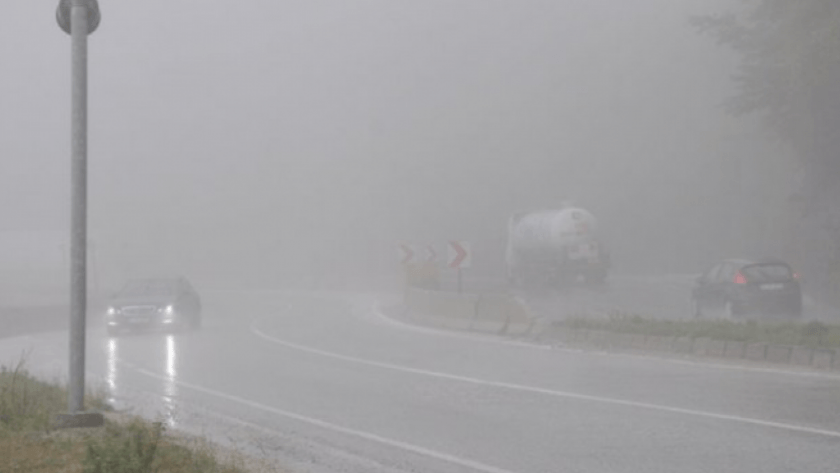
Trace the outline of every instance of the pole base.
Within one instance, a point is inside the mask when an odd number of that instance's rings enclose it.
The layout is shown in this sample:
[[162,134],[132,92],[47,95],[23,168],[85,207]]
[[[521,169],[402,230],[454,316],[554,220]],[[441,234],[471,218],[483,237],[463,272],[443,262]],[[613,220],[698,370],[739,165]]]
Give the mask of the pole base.
[[54,418],[53,427],[56,429],[81,428],[87,428],[100,427],[104,425],[104,417],[101,413],[95,412],[80,412],[78,413],[67,413],[59,414]]

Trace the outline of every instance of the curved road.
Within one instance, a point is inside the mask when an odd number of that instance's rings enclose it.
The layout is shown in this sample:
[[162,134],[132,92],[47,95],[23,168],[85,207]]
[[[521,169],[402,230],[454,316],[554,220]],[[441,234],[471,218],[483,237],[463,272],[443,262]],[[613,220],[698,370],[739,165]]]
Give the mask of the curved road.
[[[452,334],[410,327],[382,317],[373,296],[347,295],[288,295],[256,292],[216,294],[208,302],[207,326],[199,333],[176,335],[137,335],[108,340],[100,328],[89,331],[89,376],[101,379],[119,405],[134,405],[142,415],[163,417],[171,426],[236,444],[255,455],[279,460],[297,471],[387,472],[676,472],[835,472],[840,459],[840,375],[766,369],[555,349],[486,337]],[[0,340],[0,359],[7,362],[29,347],[29,366],[45,375],[63,373],[66,332]]]

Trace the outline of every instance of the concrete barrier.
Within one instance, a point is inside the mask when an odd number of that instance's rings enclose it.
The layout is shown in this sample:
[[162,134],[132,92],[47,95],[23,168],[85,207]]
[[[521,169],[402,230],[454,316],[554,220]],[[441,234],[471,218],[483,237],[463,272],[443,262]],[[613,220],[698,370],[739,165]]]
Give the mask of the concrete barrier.
[[538,318],[534,317],[531,329],[531,334],[535,339],[539,339],[543,338],[543,335],[551,324],[551,322],[543,318]]
[[428,316],[428,291],[410,288],[406,290],[404,298],[405,311],[404,315],[409,321],[422,322],[422,316]]
[[687,354],[691,353],[692,347],[692,339],[689,337],[679,337],[674,340],[672,347],[672,351],[676,353]]
[[607,341],[610,349],[629,349],[632,345],[633,335],[631,334],[615,332],[609,332]]
[[600,348],[606,348],[608,344],[608,333],[605,331],[590,331],[588,335],[588,342]]
[[724,351],[724,357],[729,358],[735,358],[737,359],[744,358],[745,354],[745,342],[739,341],[726,341]]
[[789,363],[791,356],[791,347],[782,345],[768,345],[766,348],[766,355],[765,360],[769,362],[776,363]]
[[647,336],[645,343],[645,349],[653,351],[671,351],[671,345],[673,342],[674,337],[654,336]]
[[635,349],[639,349],[641,350],[645,348],[646,344],[646,336],[642,334],[634,334],[632,338],[631,344],[631,348]]
[[744,357],[747,359],[755,361],[765,361],[767,354],[767,349],[768,345],[765,343],[752,343],[746,345]]
[[705,353],[707,356],[718,357],[723,357],[725,353],[726,342],[722,340],[711,339],[707,341]]
[[659,339],[662,337],[652,335],[648,335],[645,340],[644,349],[652,351],[657,350],[659,343]]
[[469,294],[458,294],[414,288],[406,289],[405,298],[406,314],[408,319],[417,323],[434,327],[463,330],[470,329],[472,319],[475,315],[477,296]]
[[589,335],[589,329],[574,329],[572,337],[572,341],[579,343],[583,343],[587,342]]
[[505,333],[508,335],[524,335],[531,332],[534,322],[534,318],[531,314],[527,305],[521,298],[515,297],[508,297],[505,302],[507,321],[506,319]]
[[532,332],[535,324],[535,320],[525,302],[521,299],[502,294],[464,294],[413,288],[407,288],[404,299],[409,319],[420,324],[458,330],[468,330],[487,333],[514,335],[524,335]]
[[660,351],[668,352],[672,351],[672,347],[674,343],[675,337],[661,336],[663,337],[657,337],[657,340],[653,348]]
[[470,330],[472,322],[476,313],[477,296],[473,295],[464,295],[454,298],[450,296],[442,305],[444,311],[448,316],[447,321],[444,325],[445,328],[460,330]]
[[507,296],[498,294],[483,294],[478,297],[476,304],[475,315],[471,325],[471,330],[480,332],[504,334],[507,325],[509,299]]
[[695,338],[692,347],[692,354],[700,356],[705,356],[707,353],[707,346],[712,339],[705,337],[701,337],[699,338]]
[[811,366],[821,369],[831,369],[833,364],[835,364],[837,356],[836,350],[825,348],[814,349]]
[[812,360],[814,353],[814,349],[812,348],[801,346],[793,346],[791,349],[790,359],[790,363],[801,366],[811,366]]
[[476,310],[476,302],[477,296],[469,294],[462,294],[432,291],[427,291],[428,303],[428,314],[443,317],[451,320],[451,328],[456,328],[469,329],[469,322],[475,316]]
[[572,329],[558,325],[547,325],[540,333],[538,339],[544,341],[555,341],[566,344],[572,342],[574,339],[574,332]]

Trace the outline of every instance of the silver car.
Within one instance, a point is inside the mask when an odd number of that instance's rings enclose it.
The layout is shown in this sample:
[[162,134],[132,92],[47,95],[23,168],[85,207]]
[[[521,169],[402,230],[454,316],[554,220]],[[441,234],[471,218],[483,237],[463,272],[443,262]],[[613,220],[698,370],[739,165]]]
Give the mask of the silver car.
[[201,306],[200,297],[192,286],[185,278],[139,279],[128,281],[122,289],[112,296],[106,310],[106,328],[109,336],[115,336],[128,331],[164,331],[171,332],[185,330],[198,330],[201,326]]

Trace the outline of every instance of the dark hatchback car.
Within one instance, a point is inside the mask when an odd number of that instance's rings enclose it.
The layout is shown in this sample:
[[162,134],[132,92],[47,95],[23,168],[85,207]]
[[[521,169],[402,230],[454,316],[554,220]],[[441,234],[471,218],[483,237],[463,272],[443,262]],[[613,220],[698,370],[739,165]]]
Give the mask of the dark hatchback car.
[[694,317],[700,317],[710,310],[722,310],[726,317],[739,317],[755,314],[780,315],[798,317],[802,315],[802,293],[798,275],[783,261],[772,259],[754,261],[750,260],[725,260],[715,265],[699,277],[692,291],[691,310]]
[[139,279],[130,281],[112,297],[107,307],[106,324],[109,336],[114,336],[126,331],[155,330],[175,331],[189,329],[198,330],[201,325],[201,306],[200,297],[190,283],[184,278],[164,278],[160,279]]

